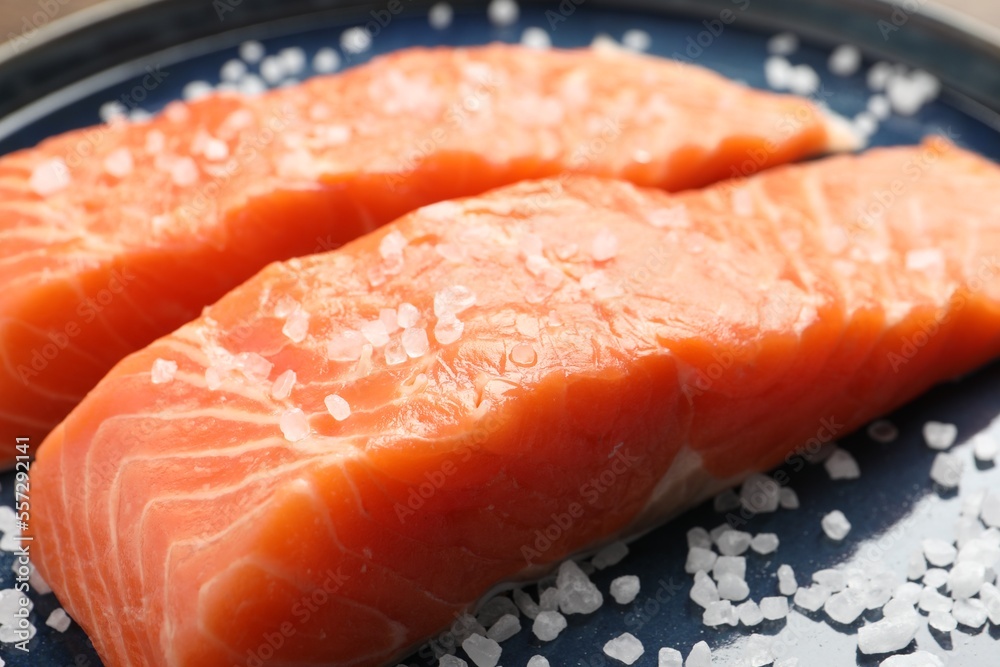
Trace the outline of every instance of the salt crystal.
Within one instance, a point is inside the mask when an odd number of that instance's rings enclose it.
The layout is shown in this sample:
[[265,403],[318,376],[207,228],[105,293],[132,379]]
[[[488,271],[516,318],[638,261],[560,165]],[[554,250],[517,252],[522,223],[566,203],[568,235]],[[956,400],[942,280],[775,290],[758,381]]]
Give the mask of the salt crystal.
[[812,586],[798,588],[794,596],[794,602],[797,606],[812,612],[819,610],[824,605],[831,595],[831,591],[826,587],[820,584],[816,584]]
[[701,577],[697,577],[690,592],[690,599],[703,608],[707,608],[711,603],[719,601],[720,597],[715,582],[703,572],[700,572]]
[[268,89],[266,82],[261,77],[254,74],[248,74],[239,81],[238,88],[239,92],[244,95],[249,96],[259,95]]
[[123,103],[117,100],[113,100],[101,104],[98,111],[98,115],[102,122],[109,123],[113,121],[119,121],[127,114],[127,109]]
[[892,597],[892,591],[891,582],[884,577],[874,577],[863,589],[866,608],[871,610],[880,608],[888,602]]
[[764,618],[768,620],[777,620],[787,617],[789,609],[787,598],[782,596],[773,596],[763,598],[760,603],[760,609]]
[[757,625],[763,621],[764,617],[759,606],[752,600],[747,600],[736,607],[737,616],[742,624],[748,627],[752,627]]
[[930,587],[925,587],[921,592],[918,602],[919,609],[929,613],[936,611],[947,612],[951,610],[953,603],[951,599],[941,594],[936,590]]
[[791,92],[799,95],[806,96],[811,95],[818,91],[821,82],[819,76],[813,68],[808,65],[801,64],[792,67],[788,87]]
[[386,345],[384,351],[384,357],[387,365],[392,366],[404,363],[408,357],[407,353],[401,341],[393,340]]
[[0,627],[0,643],[11,644],[30,641],[37,634],[37,629],[32,623],[28,622],[26,627],[17,627],[17,624],[9,622]]
[[353,330],[348,330],[336,336],[330,340],[327,346],[327,354],[330,360],[340,362],[357,361],[361,357],[365,340],[361,333]]
[[980,514],[983,523],[990,527],[996,528],[1000,528],[1000,491],[996,490],[989,490],[983,499]]
[[225,369],[213,364],[206,368],[205,373],[206,388],[213,391],[221,388],[227,373]]
[[284,400],[289,396],[296,382],[297,378],[296,374],[294,370],[288,369],[277,376],[271,387],[270,393],[272,398],[276,400]]
[[713,567],[718,557],[714,552],[709,549],[698,547],[692,547],[688,552],[685,567],[686,573],[693,574],[699,570],[710,571]]
[[724,574],[731,574],[740,579],[745,579],[746,571],[746,559],[742,556],[719,556],[712,569],[712,573],[717,582]]
[[549,661],[544,657],[539,655],[535,655],[528,660],[527,667],[550,667]]
[[956,564],[948,574],[948,587],[953,598],[969,598],[977,593],[986,580],[986,567],[981,563],[973,561],[967,561]]
[[732,489],[728,489],[715,496],[713,500],[713,507],[716,512],[721,513],[725,513],[737,509],[741,506],[739,495]]
[[373,347],[378,348],[384,347],[389,341],[389,335],[383,322],[379,319],[365,322],[359,328],[362,335]]
[[717,545],[721,554],[725,556],[737,556],[746,552],[749,547],[752,540],[751,534],[743,531],[730,530],[722,534],[717,541]]
[[908,603],[902,600],[895,599],[891,599],[881,607],[882,614],[886,617],[895,616],[900,614],[907,613],[914,611],[914,604]]
[[912,581],[903,583],[896,588],[891,597],[896,600],[900,600],[912,605],[917,603],[921,592],[924,586]]
[[915,651],[914,653],[908,654],[891,656],[879,663],[879,667],[944,667],[944,663],[938,657],[931,653],[924,651]]
[[782,508],[791,510],[798,509],[800,505],[799,499],[795,491],[788,487],[781,487],[779,495],[779,503]]
[[200,80],[194,80],[185,84],[181,94],[183,99],[189,101],[193,101],[204,98],[214,92],[214,87],[206,81]]
[[841,624],[852,624],[865,611],[866,607],[863,594],[858,590],[848,588],[829,597],[823,605],[823,609],[830,618]]
[[513,599],[519,610],[529,619],[535,619],[541,610],[538,604],[528,593],[521,589],[515,589],[512,594]]
[[650,47],[652,43],[652,39],[649,33],[644,30],[638,29],[630,29],[623,34],[622,41],[623,46],[634,51],[647,51]]
[[942,452],[934,457],[934,463],[931,464],[931,479],[945,488],[950,489],[957,487],[962,478],[962,472],[963,466],[962,461],[957,454],[950,454],[946,452]]
[[762,667],[772,664],[774,660],[773,649],[774,638],[769,636],[754,633],[750,635],[744,645],[744,651],[745,661],[752,667]]
[[61,633],[66,632],[71,624],[71,619],[62,607],[58,607],[51,612],[46,621],[45,624],[50,627]]
[[911,116],[917,113],[927,100],[926,92],[920,84],[911,78],[903,76],[892,76],[886,83],[886,95],[894,110],[899,114],[905,116]]
[[866,81],[869,88],[874,91],[881,91],[885,89],[888,82],[893,76],[895,72],[895,66],[887,62],[877,62],[867,71]]
[[119,179],[124,178],[131,174],[134,168],[134,162],[132,154],[128,148],[120,147],[110,152],[103,160],[103,167],[106,172],[112,176]]
[[770,476],[763,474],[754,474],[747,478],[741,486],[740,493],[741,502],[744,508],[753,513],[763,513],[776,511],[779,505],[780,493],[780,486]]
[[474,634],[485,635],[486,631],[471,614],[463,613],[458,616],[451,626],[450,633],[454,640],[455,644],[459,644]]
[[453,655],[447,654],[440,656],[438,663],[439,667],[468,667],[468,663],[464,660]]
[[957,437],[958,430],[956,425],[949,423],[944,423],[936,421],[929,421],[924,424],[922,431],[925,442],[931,449],[943,451],[951,447],[954,443]]
[[839,541],[844,539],[851,530],[851,525],[843,513],[839,510],[834,510],[823,517],[821,521],[822,528],[824,532],[830,539]]
[[615,257],[618,251],[619,242],[617,237],[613,233],[606,229],[601,229],[592,241],[591,255],[596,262],[604,262]]
[[502,595],[498,595],[490,599],[483,604],[476,615],[476,621],[481,625],[485,627],[489,627],[496,623],[499,619],[506,615],[512,615],[516,617],[519,613],[517,607],[512,599]]
[[696,547],[711,549],[713,542],[712,538],[708,531],[701,527],[695,527],[688,530],[686,534],[686,540],[689,548]]
[[998,452],[998,443],[994,436],[984,433],[980,433],[973,440],[973,451],[975,459],[984,463],[991,463],[996,460]]
[[175,361],[158,358],[154,360],[151,369],[151,383],[155,385],[167,383],[173,380],[178,369],[178,365]]
[[712,661],[711,650],[705,641],[698,641],[692,648],[683,667],[712,667]]
[[928,538],[921,542],[922,549],[927,561],[932,565],[939,567],[943,567],[953,563],[957,554],[957,549],[950,543],[940,539],[932,538]]
[[69,169],[64,161],[58,158],[54,158],[42,162],[33,169],[29,181],[29,187],[35,193],[43,197],[51,195],[64,189],[70,184],[71,180]]
[[795,34],[786,32],[775,35],[768,40],[767,45],[767,51],[771,54],[787,56],[795,52],[799,46],[799,39]]
[[441,318],[457,315],[475,305],[476,301],[475,294],[466,287],[459,285],[455,285],[443,289],[437,292],[434,297],[434,313],[436,317]]
[[912,641],[921,624],[921,616],[915,612],[884,618],[878,622],[866,625],[858,630],[858,648],[864,654],[872,654],[887,653],[903,649]]
[[487,637],[477,634],[473,634],[462,642],[462,647],[469,656],[473,663],[479,667],[496,667],[500,657],[502,650],[497,642]]
[[296,308],[287,316],[281,332],[293,342],[298,343],[302,342],[305,338],[308,332],[309,324],[309,314],[301,308]]
[[972,628],[978,628],[984,625],[988,617],[987,609],[981,600],[973,598],[962,599],[956,600],[952,609],[952,615],[958,624]]
[[237,354],[236,361],[236,365],[246,378],[256,382],[263,382],[267,380],[273,368],[273,363],[261,355],[256,353],[245,353]]
[[450,4],[446,2],[438,2],[431,7],[428,14],[429,25],[433,28],[439,30],[443,30],[447,28],[451,25],[453,18],[453,10]]
[[310,427],[308,419],[302,410],[298,408],[292,408],[284,411],[279,419],[279,427],[287,441],[293,442],[297,442],[308,436],[310,432]]
[[396,319],[398,327],[403,329],[410,328],[416,325],[420,318],[419,310],[413,305],[404,301],[396,308]]
[[898,428],[893,424],[887,420],[878,420],[870,424],[867,429],[867,433],[872,440],[881,443],[889,443],[895,441],[899,436]]
[[683,656],[678,650],[667,647],[659,648],[657,667],[683,667]]
[[487,635],[488,638],[496,642],[503,642],[511,638],[520,632],[521,628],[521,623],[517,616],[510,614],[505,614],[495,621],[489,628]]
[[464,323],[459,320],[453,315],[449,315],[439,319],[435,325],[434,332],[435,340],[442,345],[447,345],[455,342],[459,340],[464,330]]
[[617,541],[601,549],[592,559],[592,563],[597,570],[601,570],[614,565],[620,562],[628,555],[629,551],[628,546],[623,542]]
[[776,90],[785,90],[789,88],[791,82],[793,69],[791,63],[785,58],[781,56],[769,56],[765,62],[765,76],[768,86]]
[[940,568],[930,568],[924,573],[923,582],[929,588],[937,589],[943,586],[947,583],[947,571]]
[[1000,591],[993,583],[985,583],[980,590],[980,598],[983,602],[988,614],[990,621],[995,625],[1000,626]]
[[282,49],[277,53],[277,57],[281,60],[285,74],[288,75],[295,75],[299,74],[304,70],[306,62],[306,56],[304,50],[299,47],[294,46]]
[[537,27],[528,27],[522,33],[521,40],[521,44],[528,48],[541,49],[546,49],[551,47],[551,39],[548,32],[545,29]]
[[831,480],[856,479],[860,477],[860,469],[854,457],[847,451],[838,447],[834,449],[830,456],[824,461],[824,466]]
[[542,611],[553,611],[558,609],[559,601],[559,589],[552,587],[541,592],[540,597],[539,606]]
[[372,34],[362,27],[352,27],[342,32],[339,41],[342,50],[349,54],[359,54],[369,50],[372,43]]
[[518,3],[514,0],[491,0],[487,8],[487,14],[490,22],[497,27],[507,27],[517,22],[519,15],[519,8]]
[[788,657],[784,658],[779,658],[773,663],[773,667],[799,667],[799,662],[798,658],[794,657]]
[[610,594],[617,604],[628,604],[635,600],[640,590],[640,581],[638,577],[633,575],[619,576],[610,583]]
[[557,586],[559,593],[559,607],[561,612],[565,614],[591,614],[603,605],[603,596],[597,588],[575,562],[567,560],[560,565],[557,578]]
[[857,72],[861,64],[861,54],[858,48],[852,45],[845,44],[838,47],[832,52],[828,60],[828,68],[834,74],[842,77],[851,76]]
[[170,168],[170,173],[173,183],[179,187],[187,187],[196,183],[198,179],[198,167],[194,160],[189,157],[182,157],[173,162]]
[[926,564],[926,560],[922,552],[918,552],[911,555],[907,567],[907,578],[911,580],[918,580],[923,577],[927,569]]
[[537,638],[542,641],[553,641],[567,626],[567,622],[564,616],[556,611],[540,611],[534,621],[532,631]]
[[735,609],[728,599],[709,603],[703,614],[703,624],[709,627],[716,627],[727,624],[735,627],[738,623],[738,617]]
[[518,366],[527,367],[533,366],[537,361],[537,354],[533,346],[528,343],[519,343],[512,348],[509,354],[509,358],[511,362]]
[[772,533],[759,533],[753,537],[750,544],[750,548],[757,553],[764,555],[770,554],[777,550],[779,544],[779,540],[776,534]]
[[879,121],[887,120],[891,114],[891,106],[887,98],[883,95],[873,95],[868,101],[866,106],[867,110],[872,116]]
[[332,394],[325,397],[324,403],[331,416],[338,422],[346,420],[351,415],[351,409],[349,403],[343,398],[336,394]]
[[322,47],[314,55],[311,63],[313,71],[319,74],[324,74],[334,72],[340,67],[341,61],[339,53],[334,49],[327,47]]
[[644,648],[641,642],[632,634],[626,632],[604,644],[603,650],[605,654],[614,659],[618,660],[627,665],[633,664],[644,652]]
[[220,69],[220,80],[228,82],[238,82],[247,72],[246,62],[240,59],[229,59]]
[[265,48],[259,41],[249,40],[241,44],[239,48],[239,54],[241,59],[250,64],[254,64],[260,61],[264,56],[265,52]]
[[737,601],[744,600],[749,594],[749,587],[745,580],[732,574],[724,574],[718,580],[717,587],[719,592],[720,598],[728,600]]
[[777,574],[779,585],[779,592],[783,595],[792,595],[797,591],[798,587],[794,572],[791,565],[783,564],[778,567]]
[[932,612],[928,616],[928,623],[930,627],[941,632],[948,633],[956,629],[958,624],[950,612],[937,610]]

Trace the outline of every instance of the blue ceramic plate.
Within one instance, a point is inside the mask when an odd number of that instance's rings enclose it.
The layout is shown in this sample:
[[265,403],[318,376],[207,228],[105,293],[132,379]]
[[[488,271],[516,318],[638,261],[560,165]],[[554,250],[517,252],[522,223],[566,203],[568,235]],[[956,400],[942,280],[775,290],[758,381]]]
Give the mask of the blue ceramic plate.
[[[0,154],[30,145],[65,130],[98,123],[100,106],[113,99],[152,113],[181,96],[184,85],[196,79],[218,84],[221,65],[238,56],[238,44],[247,39],[260,39],[270,54],[287,47],[302,47],[309,59],[322,46],[336,49],[347,67],[379,54],[414,45],[467,45],[520,40],[526,27],[543,28],[557,47],[583,47],[602,34],[621,41],[628,30],[641,29],[651,37],[649,52],[666,57],[683,57],[757,87],[766,87],[763,68],[769,38],[781,27],[800,25],[815,41],[805,41],[789,60],[811,65],[823,78],[815,97],[849,118],[864,110],[871,95],[863,78],[870,61],[854,76],[834,77],[826,69],[831,46],[848,34],[873,51],[918,63],[959,31],[916,14],[880,43],[879,14],[859,10],[864,3],[790,3],[787,13],[779,13],[783,2],[703,2],[698,18],[666,8],[677,4],[691,11],[693,3],[640,3],[646,10],[612,10],[579,0],[525,4],[513,26],[493,27],[483,7],[459,7],[449,27],[437,30],[429,26],[425,5],[403,2],[404,10],[379,29],[368,51],[351,55],[340,49],[340,35],[366,13],[326,12],[281,22],[249,1],[222,3],[234,11],[215,25],[192,30],[190,17],[179,20],[173,48],[103,71],[78,81],[62,82],[51,71],[36,90],[57,92],[0,120]],[[756,516],[742,530],[777,533],[782,545],[772,556],[749,555],[748,579],[753,599],[777,594],[775,571],[780,563],[790,563],[802,581],[818,569],[847,564],[905,572],[907,560],[925,537],[951,538],[961,501],[955,494],[939,494],[928,476],[934,453],[923,444],[920,428],[929,418],[954,423],[960,428],[957,449],[967,461],[961,491],[1000,486],[1000,470],[974,464],[967,439],[984,430],[1000,431],[993,422],[1000,413],[1000,366],[940,387],[890,417],[899,430],[897,441],[882,445],[859,433],[841,441],[861,463],[861,479],[832,483],[822,466],[790,466],[786,471],[801,500],[801,509]],[[542,644],[527,629],[503,644],[502,665],[525,665],[532,655],[545,655],[554,667],[619,665],[601,652],[606,641],[627,631],[639,638],[647,649],[636,665],[655,665],[657,648],[670,645],[686,654],[696,641],[706,640],[716,655],[716,664],[741,665],[750,632],[742,628],[718,630],[701,625],[701,610],[689,600],[690,577],[684,573],[687,530],[693,526],[715,527],[725,518],[704,505],[635,542],[627,560],[593,577],[605,594],[613,577],[638,574],[643,588],[632,605],[607,604],[592,616],[570,616],[570,627],[554,642]],[[999,89],[988,73],[1000,71],[985,42],[977,42],[976,60],[964,66],[957,54],[976,40],[971,37],[935,54],[947,87],[942,97],[911,117],[889,117],[871,138],[872,145],[913,144],[929,133],[945,133],[961,145],[1000,160],[1000,136],[991,106]],[[880,660],[857,652],[856,628],[880,617],[880,611],[867,612],[854,626],[831,626],[822,615],[793,611],[787,620],[763,623],[753,631],[774,637],[777,657],[798,657],[802,666],[877,665]],[[98,667],[101,663],[88,639],[76,624],[63,634],[45,626],[46,617],[59,604],[53,595],[32,594],[37,636],[27,643],[28,653],[3,644],[0,657],[13,667]],[[962,627],[947,635],[922,629],[906,652],[921,649],[940,655],[950,665],[993,667],[1000,665],[1000,628],[988,623],[977,631]],[[119,53],[135,54],[138,45],[122,40],[123,19],[78,30],[53,46],[48,58],[68,62],[82,35],[100,41],[93,31],[107,31]],[[822,536],[819,519],[834,508],[842,510],[854,526],[847,539],[838,544]],[[12,553],[0,553],[0,589],[13,586]],[[13,473],[0,477],[2,503],[14,504]],[[711,20],[728,7],[737,19],[721,28]],[[424,652],[406,661],[412,665],[435,665],[433,657]],[[137,27],[158,19],[145,14],[132,17]],[[166,74],[150,86],[149,66]],[[0,76],[10,73],[10,63],[0,62]],[[979,103],[955,92],[957,88],[979,98]],[[158,12],[171,3],[156,2]]]

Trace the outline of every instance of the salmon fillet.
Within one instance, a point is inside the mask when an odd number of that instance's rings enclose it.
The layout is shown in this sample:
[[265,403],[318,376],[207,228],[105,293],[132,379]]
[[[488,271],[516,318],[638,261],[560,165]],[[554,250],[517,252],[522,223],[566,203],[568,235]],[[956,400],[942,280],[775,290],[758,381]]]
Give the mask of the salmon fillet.
[[[174,103],[151,122],[114,125],[69,133],[0,159],[0,347],[5,363],[0,379],[0,432],[42,438],[119,359],[195,317],[201,310],[270,262],[332,249],[420,206],[522,180],[573,171],[616,177],[671,190],[693,187],[817,153],[850,147],[851,138],[807,100],[751,90],[701,68],[622,52],[533,50],[498,45],[467,49],[416,49],[394,54],[336,76],[319,78],[253,99],[224,94],[188,104]],[[0,462],[14,460],[10,437],[0,452]]]
[[[518,184],[482,196],[427,206],[337,251],[271,265],[185,326],[124,359],[46,440],[32,469],[37,566],[110,667],[242,665],[276,631],[287,637],[268,664],[381,665],[406,653],[499,583],[534,575],[571,554],[647,528],[755,471],[768,469],[811,437],[839,437],[939,382],[975,368],[1000,353],[999,221],[987,193],[1000,189],[1000,168],[941,141],[780,168],[751,179],[676,195],[583,176]],[[322,590],[323,605],[305,614],[301,603]],[[366,277],[375,270],[386,278],[374,287]]]

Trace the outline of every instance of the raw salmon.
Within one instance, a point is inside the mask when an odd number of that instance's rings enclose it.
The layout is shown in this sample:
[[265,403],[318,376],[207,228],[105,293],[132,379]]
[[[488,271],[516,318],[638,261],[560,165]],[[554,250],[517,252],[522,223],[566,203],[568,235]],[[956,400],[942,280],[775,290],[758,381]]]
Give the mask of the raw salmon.
[[336,251],[271,265],[185,326],[121,361],[46,440],[33,470],[35,550],[39,568],[110,667],[182,667],[263,664],[384,665],[443,627],[497,583],[533,575],[579,551],[646,528],[753,472],[769,468],[809,439],[839,437],[945,379],[970,371],[1000,353],[1000,224],[988,193],[1000,190],[1000,168],[940,139],[929,143],[775,169],[745,181],[675,195],[585,176],[521,183],[480,196],[427,206]]
[[542,52],[500,45],[471,49],[409,50],[343,73],[249,99],[226,94],[189,104],[174,104],[153,121],[72,132],[0,160],[0,348],[5,362],[0,378],[0,431],[8,435],[0,459],[12,460],[13,435],[43,437],[120,358],[176,328],[271,261],[332,249],[423,204],[568,170],[623,178],[676,191],[809,155],[849,147],[851,138],[807,100],[751,90],[701,68],[620,52]]

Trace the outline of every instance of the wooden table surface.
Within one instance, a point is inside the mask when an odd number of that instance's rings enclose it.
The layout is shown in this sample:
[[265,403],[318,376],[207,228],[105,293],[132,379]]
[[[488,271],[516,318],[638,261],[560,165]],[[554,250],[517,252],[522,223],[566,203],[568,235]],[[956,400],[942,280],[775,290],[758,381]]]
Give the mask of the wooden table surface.
[[[76,11],[98,4],[105,0],[0,0],[0,43],[21,32],[25,27],[25,20],[29,21],[27,27],[31,26],[31,17],[45,7],[56,8],[54,19],[56,19]],[[972,17],[1000,27],[1000,0],[932,0],[938,4],[962,11]]]

